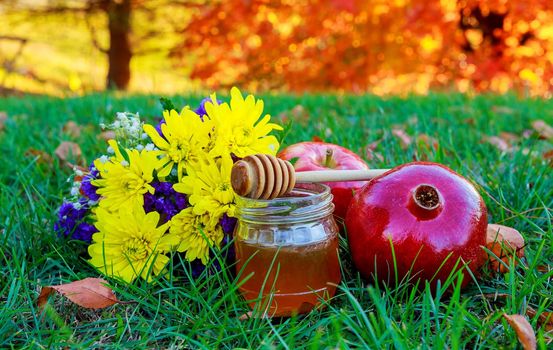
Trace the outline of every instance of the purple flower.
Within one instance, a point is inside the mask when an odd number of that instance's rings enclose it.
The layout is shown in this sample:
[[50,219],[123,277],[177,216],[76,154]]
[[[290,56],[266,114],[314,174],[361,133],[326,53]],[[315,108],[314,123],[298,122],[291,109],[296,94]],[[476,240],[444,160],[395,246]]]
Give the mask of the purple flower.
[[[203,122],[203,116],[206,115],[207,115],[207,113],[205,109],[205,104],[212,101],[210,97],[206,97],[201,101],[199,107],[193,111],[199,115]],[[218,100],[217,99],[217,103],[222,103],[222,101]]]
[[57,235],[84,241],[90,243],[92,239],[92,234],[98,231],[94,226],[83,221],[88,214],[89,208],[86,206],[87,200],[83,198],[78,203],[64,202],[60,208],[58,214],[58,220],[54,225],[54,230],[59,234]]
[[169,182],[155,182],[151,184],[155,190],[154,194],[146,193],[144,197],[144,208],[147,213],[149,212],[156,211],[160,214],[162,223],[164,223],[171,219],[172,217],[188,206],[187,198],[184,194],[176,192],[173,188],[173,184]]
[[227,216],[227,214],[224,214],[220,220],[219,222],[221,226],[224,233],[227,234],[232,234],[234,230],[235,226],[237,222],[237,219],[232,217]]
[[155,127],[155,129],[158,133],[161,136],[165,138],[163,135],[161,128],[162,124],[165,124],[165,122],[164,118],[161,118],[158,123]]
[[92,163],[90,166],[90,172],[84,176],[81,182],[81,190],[84,194],[88,198],[93,201],[97,201],[101,198],[97,193],[97,187],[92,184],[91,181],[97,179],[99,175],[99,172]]
[[76,228],[72,236],[73,239],[81,240],[90,243],[92,240],[92,235],[97,232],[98,232],[98,229],[93,225],[86,222],[81,222]]

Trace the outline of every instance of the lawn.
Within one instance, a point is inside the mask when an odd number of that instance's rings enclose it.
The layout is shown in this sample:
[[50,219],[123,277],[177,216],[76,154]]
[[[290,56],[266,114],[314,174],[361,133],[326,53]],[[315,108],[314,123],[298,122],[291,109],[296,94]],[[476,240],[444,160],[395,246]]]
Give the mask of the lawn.
[[[489,221],[515,227],[526,238],[525,258],[509,273],[497,275],[487,272],[465,289],[451,288],[452,292],[420,290],[403,285],[396,287],[375,286],[361,279],[350,263],[346,239],[340,243],[344,277],[336,296],[325,308],[301,317],[274,320],[239,317],[249,310],[237,292],[231,267],[213,275],[205,274],[193,282],[184,282],[182,264],[175,258],[174,276],[154,285],[139,281],[132,285],[112,283],[119,300],[132,302],[94,311],[80,308],[58,296],[51,298],[43,312],[37,308],[36,301],[41,286],[100,276],[86,262],[86,248],[77,242],[60,240],[53,231],[56,210],[71,188],[67,180],[71,172],[54,158],[53,163],[41,162],[36,155],[41,150],[51,155],[62,140],[79,142],[87,162],[105,150],[105,142],[98,138],[100,121],[110,122],[116,111],[138,112],[151,121],[162,112],[157,96],[123,96],[104,94],[67,99],[35,97],[0,99],[0,108],[8,117],[0,134],[0,150],[3,155],[0,170],[0,348],[88,348],[92,347],[145,348],[338,348],[513,348],[517,342],[516,335],[501,314],[526,314],[529,306],[539,313],[553,311],[553,229],[551,218],[553,203],[552,163],[543,154],[553,148],[551,140],[541,140],[532,129],[532,121],[540,119],[553,126],[553,100],[521,99],[514,96],[437,94],[427,96],[393,97],[313,95],[298,96],[264,95],[265,111],[280,121],[292,122],[283,142],[287,145],[315,137],[350,148],[366,158],[372,167],[385,168],[419,159],[443,163],[473,181],[487,204]],[[536,332],[539,347],[546,348],[551,338],[540,326],[538,314],[527,317]],[[63,130],[63,126],[71,120],[82,126],[80,138]],[[196,105],[202,97],[179,97],[172,99],[177,104]],[[393,130],[402,130],[413,141],[401,140]],[[423,134],[435,138],[439,147],[425,140]],[[367,154],[367,146],[372,144],[375,150]]]

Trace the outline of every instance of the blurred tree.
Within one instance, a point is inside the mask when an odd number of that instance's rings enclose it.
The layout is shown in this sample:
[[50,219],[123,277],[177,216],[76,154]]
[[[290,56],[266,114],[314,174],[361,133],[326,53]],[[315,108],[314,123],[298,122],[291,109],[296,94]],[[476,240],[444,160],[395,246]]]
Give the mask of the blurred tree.
[[[163,46],[159,44],[167,33],[176,31],[182,24],[178,22],[178,15],[175,21],[166,20],[167,10],[187,8],[197,5],[197,1],[189,0],[59,0],[36,3],[20,0],[6,0],[0,7],[0,12],[23,14],[22,19],[27,24],[50,16],[52,21],[59,21],[62,27],[65,19],[69,17],[85,21],[90,32],[91,41],[94,47],[106,55],[108,67],[105,87],[124,90],[128,87],[131,77],[131,61],[133,56],[140,55],[161,51]],[[151,41],[156,41],[157,45],[147,46]],[[107,40],[102,40],[104,32],[107,32]],[[140,18],[137,22],[133,23],[135,18]],[[26,43],[27,38],[21,37]],[[9,59],[5,56],[4,61]]]
[[490,89],[503,92],[510,88],[529,88],[540,94],[552,90],[553,75],[553,2],[549,0],[375,0],[371,1],[353,0],[226,0],[210,2],[197,11],[183,32],[182,41],[171,53],[177,63],[192,52],[198,58],[191,75],[213,87],[237,84],[260,89],[281,88],[296,91],[333,89],[382,93],[408,91],[426,92],[430,87],[455,87],[465,90],[470,86],[478,90]]

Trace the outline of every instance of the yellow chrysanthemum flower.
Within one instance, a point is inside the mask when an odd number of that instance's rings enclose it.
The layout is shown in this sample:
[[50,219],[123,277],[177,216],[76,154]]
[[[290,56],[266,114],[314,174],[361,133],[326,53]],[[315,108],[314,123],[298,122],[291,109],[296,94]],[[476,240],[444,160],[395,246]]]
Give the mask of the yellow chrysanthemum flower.
[[224,235],[221,226],[213,223],[211,219],[211,215],[207,213],[200,215],[195,214],[192,207],[188,207],[176,215],[171,219],[170,232],[180,243],[177,249],[180,252],[186,252],[185,258],[189,261],[193,261],[199,258],[205,266],[209,259],[209,248],[214,245],[219,247]]
[[154,194],[154,189],[150,184],[154,178],[154,170],[159,167],[160,160],[158,159],[159,152],[143,150],[140,152],[136,150],[127,150],[128,162],[124,158],[114,142],[112,148],[114,147],[115,155],[111,160],[104,162],[99,158],[93,163],[100,173],[100,178],[91,182],[93,185],[98,187],[97,193],[102,197],[99,203],[100,207],[113,211],[117,210],[126,203],[143,205],[143,195],[147,192]]
[[178,192],[188,194],[189,203],[193,206],[194,213],[198,215],[209,213],[213,224],[215,224],[224,213],[233,217],[235,210],[235,193],[232,188],[230,181],[233,162],[230,156],[226,154],[216,161],[211,159],[186,167],[187,175],[182,178],[181,182],[174,185],[173,188]]
[[158,227],[160,216],[157,212],[146,213],[141,205],[132,205],[127,203],[119,208],[117,212],[110,212],[102,208],[97,208],[95,212],[97,220],[95,226],[99,231],[92,236],[93,243],[87,248],[91,258],[89,262],[101,272],[107,275],[119,277],[127,282],[131,282],[139,276],[148,281],[152,279],[152,274],[159,275],[169,260],[165,253],[178,243],[173,236],[166,234],[170,224],[166,223]]
[[275,155],[279,147],[279,143],[275,136],[267,135],[273,130],[282,130],[281,126],[270,122],[270,116],[266,115],[260,120],[263,110],[263,100],[255,100],[254,95],[248,95],[245,100],[237,88],[233,87],[231,90],[231,97],[230,106],[226,103],[218,104],[215,95],[212,96],[212,101],[205,104],[207,115],[213,122],[215,127],[215,143],[208,155],[214,157],[232,153],[239,157],[244,157],[252,154],[261,153]]
[[210,142],[209,132],[213,129],[213,125],[210,120],[202,121],[196,113],[186,107],[180,114],[174,110],[168,111],[164,111],[163,115],[165,123],[161,125],[162,138],[152,125],[146,124],[143,128],[145,132],[160,151],[163,157],[161,165],[158,171],[158,176],[162,178],[168,176],[175,165],[177,166],[179,180],[183,173],[185,164],[197,162]]

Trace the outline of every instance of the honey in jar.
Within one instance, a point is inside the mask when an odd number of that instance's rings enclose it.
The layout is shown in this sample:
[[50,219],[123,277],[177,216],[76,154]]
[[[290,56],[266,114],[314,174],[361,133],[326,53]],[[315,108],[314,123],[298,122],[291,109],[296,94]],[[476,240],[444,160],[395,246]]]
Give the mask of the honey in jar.
[[269,316],[286,316],[309,312],[323,300],[327,300],[334,295],[341,278],[338,256],[338,229],[332,214],[334,208],[329,188],[321,184],[302,184],[297,187],[286,197],[269,200],[250,199],[240,197],[237,203],[239,220],[235,232],[235,243],[240,291],[252,308],[256,308]]

